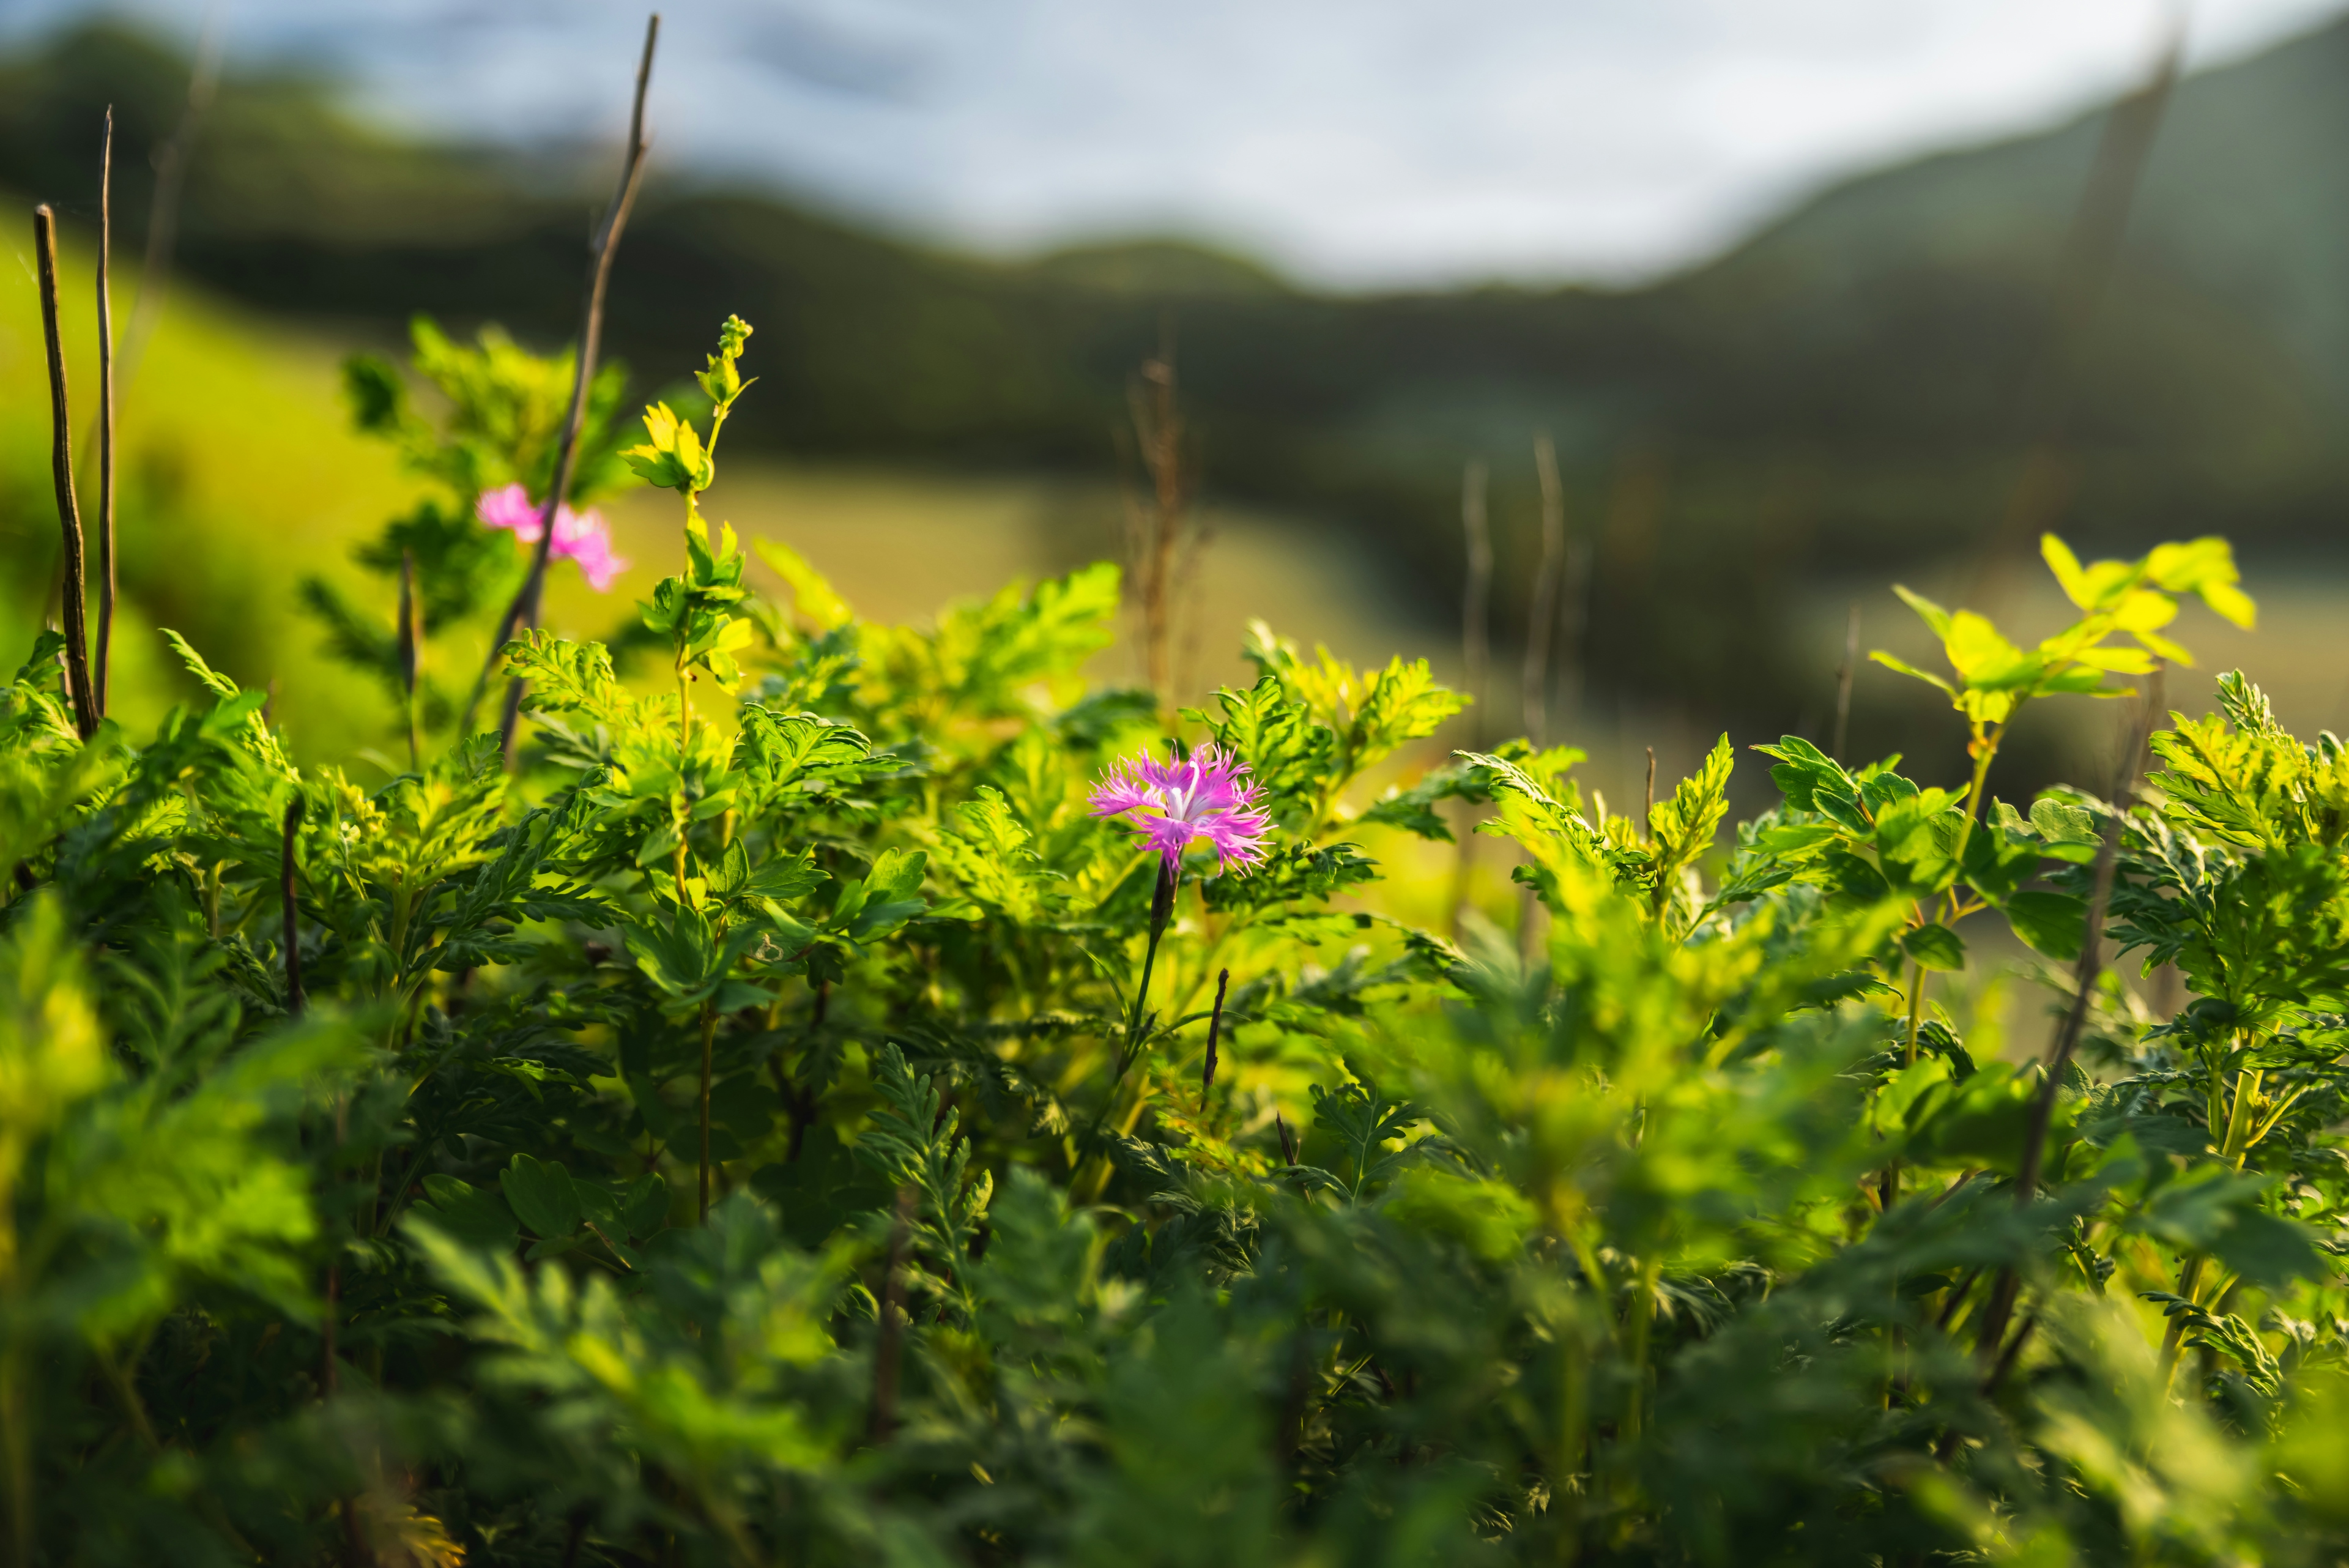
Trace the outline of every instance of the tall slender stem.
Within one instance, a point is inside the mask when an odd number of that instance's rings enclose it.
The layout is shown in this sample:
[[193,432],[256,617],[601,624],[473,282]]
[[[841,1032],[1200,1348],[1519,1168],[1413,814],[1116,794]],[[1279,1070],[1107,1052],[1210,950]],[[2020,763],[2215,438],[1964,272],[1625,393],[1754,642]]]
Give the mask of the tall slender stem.
[[83,534],[75,490],[71,453],[71,430],[67,376],[60,332],[54,212],[47,204],[35,207],[35,237],[53,422],[52,468],[63,542],[64,576],[61,608],[66,647],[67,684],[78,733],[87,741],[96,731],[99,715],[90,677],[88,640],[86,620],[86,567]]
[[119,384],[126,394],[134,380],[160,316],[172,264],[181,201],[196,132],[212,100],[219,78],[223,36],[220,9],[212,10],[200,36],[183,109],[177,126],[153,157],[156,176],[146,230],[146,244],[133,308],[120,355]]
[[287,1013],[297,1018],[305,1011],[306,1000],[303,983],[298,938],[296,883],[297,868],[297,834],[305,812],[305,799],[297,793],[287,805],[284,814],[281,866],[281,897]]
[[[1482,458],[1471,460],[1463,470],[1462,519],[1466,552],[1466,573],[1463,606],[1463,653],[1467,693],[1472,704],[1468,721],[1468,738],[1472,751],[1485,751],[1489,694],[1491,583],[1494,565],[1487,511],[1488,472]],[[1447,914],[1447,929],[1455,942],[1459,940],[1470,890],[1475,856],[1475,834],[1464,830],[1459,836]]]
[[[2014,1190],[2017,1209],[2026,1208],[2035,1199],[2057,1096],[2082,1032],[2102,965],[2102,932],[2115,876],[2124,821],[2145,769],[2147,747],[2162,705],[2164,668],[2157,662],[2152,687],[2120,766],[2112,813],[2107,818],[2095,863],[2091,895],[2085,910],[2082,946],[2075,971],[2074,997],[2050,1050],[2045,1076],[2028,1119]],[[2018,1289],[2018,1273],[2011,1265],[2001,1270],[1982,1313],[1977,1354],[1987,1360],[1998,1352]],[[1977,764],[1977,782],[1987,770],[1987,757]]]
[[110,650],[117,592],[115,538],[115,422],[114,350],[109,275],[110,241],[110,180],[114,117],[111,104],[106,111],[102,153],[96,281],[99,385],[98,435],[99,488],[98,534],[99,576],[99,614],[94,669],[94,707],[99,719],[108,712],[110,678]]
[[1844,657],[1838,669],[1836,712],[1831,757],[1840,764],[1846,760],[1851,696],[1858,655],[1860,623],[1860,607],[1856,600],[1849,607]]
[[[1903,1067],[1913,1065],[1916,1062],[1920,1035],[1923,1001],[1924,971],[1921,963],[1912,959],[1909,965],[1908,981],[1908,1008],[1903,1052]],[[1897,1157],[1887,1166],[1880,1179],[1878,1201],[1880,1210],[1889,1212],[1898,1200],[1901,1178],[1901,1163]]]
[[[542,503],[539,535],[526,578],[502,618],[474,700],[495,670],[504,646],[517,632],[536,624],[552,552],[556,515],[566,496],[576,464],[577,450],[600,348],[604,307],[613,258],[637,189],[645,156],[644,108],[661,17],[655,12],[648,20],[635,89],[628,145],[613,200],[591,244],[583,323],[571,400],[551,480]],[[524,683],[519,677],[509,684],[500,732],[502,749],[511,763]],[[469,701],[463,729],[470,729],[474,702]]]
[[415,593],[413,551],[402,549],[398,582],[397,654],[403,695],[403,711],[409,765],[412,772],[420,766],[418,694],[423,632],[420,605]]
[[1537,747],[1545,743],[1548,726],[1547,701],[1551,658],[1551,639],[1566,554],[1564,500],[1552,442],[1546,434],[1537,440],[1535,452],[1541,493],[1541,558],[1533,587],[1522,675],[1521,704],[1527,738]]
[[874,1390],[869,1426],[869,1438],[875,1444],[886,1442],[895,1431],[904,1323],[904,1267],[915,1200],[914,1189],[908,1185],[898,1189],[887,1249],[877,1328],[874,1371]]
[[1121,1059],[1120,1077],[1140,1047],[1145,1022],[1145,1005],[1154,971],[1155,955],[1171,916],[1181,877],[1179,861],[1163,859],[1154,895],[1143,967],[1134,998],[1126,1049]]
[[1226,968],[1219,971],[1216,996],[1212,1010],[1203,1067],[1201,1096],[1202,1115],[1206,1112],[1207,1096],[1212,1087],[1216,1066],[1220,1030],[1230,971]]
[[698,1098],[699,1136],[698,1213],[700,1221],[706,1226],[710,1200],[711,1175],[711,1097],[714,1037],[718,1017],[713,1005],[705,1002],[700,1023],[700,1053]]
[[[1463,473],[1462,517],[1466,554],[1466,572],[1463,605],[1463,650],[1468,696],[1480,705],[1488,698],[1490,648],[1490,600],[1494,563],[1487,509],[1488,472],[1483,459],[1469,461]],[[1480,712],[1471,714],[1472,742],[1475,750],[1484,750],[1485,728]]]

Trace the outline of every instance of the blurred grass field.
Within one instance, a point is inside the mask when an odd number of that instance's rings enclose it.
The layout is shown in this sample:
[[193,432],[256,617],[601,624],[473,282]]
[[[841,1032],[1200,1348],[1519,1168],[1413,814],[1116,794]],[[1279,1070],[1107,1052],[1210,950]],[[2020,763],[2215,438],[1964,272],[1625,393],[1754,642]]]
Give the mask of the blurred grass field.
[[[388,596],[350,563],[352,546],[423,493],[383,445],[351,431],[337,366],[353,343],[267,320],[176,286],[143,361],[120,400],[119,551],[123,607],[116,639],[116,713],[136,732],[191,691],[155,631],[171,625],[241,683],[275,685],[275,707],[305,757],[325,760],[386,744],[396,721],[386,695],[320,655],[320,629],[296,611],[295,584],[313,572],[345,583],[363,605]],[[728,461],[707,509],[746,535],[784,538],[826,573],[867,618],[918,622],[949,601],[1121,554],[1124,497],[1114,484],[1048,476],[964,475],[895,467]],[[1369,563],[1280,518],[1211,506],[1202,513],[1208,533],[1182,629],[1184,683],[1197,694],[1247,674],[1239,652],[1251,618],[1359,660],[1450,653],[1388,601]],[[29,246],[19,245],[0,287],[0,546],[10,565],[0,603],[0,638],[10,649],[27,648],[52,590],[58,548],[42,339]],[[674,498],[638,488],[605,504],[629,569],[600,595],[566,564],[550,580],[548,620],[569,636],[602,638],[634,617],[633,602],[675,565],[680,547]],[[67,252],[66,336],[79,455],[95,408],[96,369],[87,255]],[[480,666],[485,628],[427,649],[444,679]],[[1134,656],[1122,644],[1096,661],[1102,680],[1133,680]],[[129,317],[136,276],[118,269],[117,324]],[[85,530],[95,526],[94,483],[83,461]]]
[[[314,572],[340,581],[389,621],[388,588],[352,565],[351,548],[421,493],[385,446],[351,431],[337,368],[357,337],[292,327],[177,286],[121,406],[119,546],[123,607],[117,635],[114,711],[137,733],[194,690],[156,632],[171,625],[243,684],[274,687],[275,710],[305,760],[387,763],[398,722],[387,693],[323,655],[321,628],[296,610],[296,584]],[[706,508],[743,533],[788,540],[869,619],[919,623],[946,603],[1122,553],[1125,497],[1115,483],[1063,476],[969,473],[895,465],[727,461]],[[1400,605],[1360,539],[1290,518],[1208,505],[1207,537],[1178,637],[1180,681],[1193,701],[1250,674],[1239,653],[1251,618],[1361,664],[1423,656],[1456,684],[1463,664],[1455,635]],[[2240,666],[2270,691],[2284,721],[2301,731],[2349,728],[2349,665],[2338,653],[2349,576],[2336,561],[2254,562],[2246,577],[2262,609],[2258,631],[2245,634],[2190,606],[2173,632],[2200,655],[2199,669],[2170,676],[2170,705],[2202,711],[2216,671]],[[0,654],[28,648],[54,579],[57,538],[39,318],[29,246],[17,241],[0,289]],[[1590,753],[1581,781],[1617,811],[1638,810],[1650,746],[1665,784],[1688,771],[1735,714],[1636,708],[1593,692],[1556,722],[1553,734]],[[604,595],[563,564],[551,580],[547,617],[566,636],[605,638],[634,619],[634,602],[678,562],[678,510],[667,493],[636,489],[605,504],[628,568]],[[1885,582],[1815,583],[1802,599],[1803,662],[1818,670],[1811,735],[1826,740],[1848,605],[1861,606],[1861,644],[1930,662],[1931,644]],[[2018,739],[2093,789],[2106,780],[2127,705],[2058,699],[2027,714]],[[1397,874],[1387,888],[1401,915],[1440,925],[1455,852],[1381,832],[1373,846]],[[1406,777],[1449,748],[1518,730],[1516,649],[1498,649],[1488,707],[1385,767],[1383,778]],[[1881,668],[1863,665],[1856,680],[1851,753],[1869,756],[1931,696]],[[96,390],[88,255],[67,251],[67,339],[78,441],[86,446]],[[2051,582],[2021,581],[1988,609],[2020,637],[2057,626],[2064,607]],[[426,658],[451,686],[481,668],[487,628],[477,626],[429,647]],[[1484,856],[1474,900],[1506,922],[1513,906],[1497,846]],[[1093,664],[1105,684],[1137,680],[1139,660],[1123,640]],[[1748,758],[1738,773],[1741,813],[1768,805],[1767,775]],[[1968,596],[1961,566],[1913,585],[1953,603]],[[138,284],[118,269],[118,322],[129,321]]]

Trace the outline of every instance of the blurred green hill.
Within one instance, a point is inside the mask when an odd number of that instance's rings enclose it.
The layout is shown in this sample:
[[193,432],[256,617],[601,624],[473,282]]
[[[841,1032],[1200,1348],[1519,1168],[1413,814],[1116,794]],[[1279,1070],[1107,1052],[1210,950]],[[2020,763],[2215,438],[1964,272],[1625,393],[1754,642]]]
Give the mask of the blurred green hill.
[[[616,349],[638,367],[687,365],[728,310],[755,321],[762,395],[730,436],[779,453],[906,461],[967,471],[1112,471],[1129,376],[1172,317],[1210,493],[1324,521],[1447,625],[1456,617],[1459,465],[1478,453],[1495,463],[1504,635],[1518,622],[1533,554],[1532,436],[1557,437],[1576,527],[1595,542],[1582,659],[1589,689],[1768,727],[1816,712],[1825,675],[1789,624],[1827,583],[1969,560],[1996,537],[2049,405],[2067,410],[2059,498],[2044,514],[2090,548],[2223,530],[2253,555],[2330,545],[2349,495],[2344,413],[2349,385],[2349,22],[2180,83],[2155,142],[2133,217],[2089,328],[2057,355],[2062,256],[2108,115],[1862,177],[1821,193],[1710,265],[1643,289],[1495,287],[1367,296],[1309,291],[1247,261],[1172,242],[1094,246],[1026,262],[990,261],[866,233],[766,195],[695,187],[673,173],[649,189],[621,254],[609,317]],[[460,326],[486,317],[549,344],[574,330],[582,244],[605,181],[598,157],[515,156],[402,140],[349,117],[326,85],[268,74],[229,77],[196,141],[178,252],[182,271],[250,305],[383,341],[417,308]],[[121,117],[118,213],[132,244],[146,214],[147,153],[178,123],[189,64],[149,37],[96,26],[0,66],[0,184],[88,213],[102,105]]]

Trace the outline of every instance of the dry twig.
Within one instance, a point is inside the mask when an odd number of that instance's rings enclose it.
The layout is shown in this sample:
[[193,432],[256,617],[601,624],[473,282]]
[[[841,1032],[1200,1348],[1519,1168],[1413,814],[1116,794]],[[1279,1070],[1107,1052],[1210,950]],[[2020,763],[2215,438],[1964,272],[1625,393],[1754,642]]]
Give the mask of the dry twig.
[[1553,443],[1546,434],[1536,441],[1535,453],[1541,494],[1541,557],[1533,586],[1522,678],[1521,703],[1526,737],[1537,747],[1546,743],[1552,639],[1567,554],[1565,507]]
[[[503,657],[503,648],[519,631],[536,626],[554,537],[554,523],[575,471],[578,446],[600,348],[604,306],[613,259],[637,189],[645,158],[644,109],[660,21],[657,12],[649,16],[635,88],[628,144],[614,196],[589,246],[589,266],[573,391],[551,481],[542,504],[539,535],[526,578],[501,620],[475,699]],[[511,762],[525,682],[518,677],[509,683],[500,732],[502,748]],[[469,701],[463,729],[469,729],[475,701]]]
[[52,467],[63,541],[64,576],[61,609],[65,637],[67,689],[78,733],[87,741],[98,729],[98,711],[90,676],[88,628],[86,623],[86,567],[83,534],[75,491],[71,451],[71,427],[66,369],[60,335],[54,212],[46,202],[35,208],[35,235],[53,421]]
[[[2102,934],[2127,812],[2133,802],[2145,771],[2148,743],[2163,707],[2164,669],[2157,662],[2152,683],[2120,769],[2111,814],[2106,820],[2095,864],[2092,893],[2086,908],[2081,950],[2075,970],[2074,997],[2051,1047],[2045,1075],[2029,1118],[2014,1191],[2017,1209],[2026,1209],[2035,1199],[2044,1157],[2044,1147],[2062,1083],[2078,1043],[2102,968]],[[2013,1266],[2001,1270],[1982,1311],[1977,1353],[1986,1359],[1997,1352],[2019,1290],[2019,1276]]]
[[117,592],[115,538],[115,369],[109,274],[110,248],[110,195],[114,118],[110,104],[106,111],[99,192],[99,221],[96,279],[99,381],[98,543],[99,576],[99,614],[93,674],[95,711],[101,719],[108,711],[110,680],[110,650]]

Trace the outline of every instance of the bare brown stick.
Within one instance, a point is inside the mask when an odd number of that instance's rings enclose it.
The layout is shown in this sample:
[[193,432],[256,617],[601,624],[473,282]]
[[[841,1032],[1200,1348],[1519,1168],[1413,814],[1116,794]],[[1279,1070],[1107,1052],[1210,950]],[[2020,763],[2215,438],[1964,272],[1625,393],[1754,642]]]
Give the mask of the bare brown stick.
[[1186,445],[1186,428],[1178,399],[1174,325],[1171,313],[1162,317],[1160,346],[1155,356],[1145,360],[1128,389],[1129,416],[1152,491],[1147,504],[1129,502],[1129,551],[1133,560],[1134,593],[1141,614],[1144,677],[1163,705],[1175,701],[1172,653],[1175,603],[1174,582],[1177,548],[1185,545],[1194,474]]
[[1849,607],[1844,657],[1837,671],[1837,691],[1831,757],[1839,763],[1845,760],[1851,698],[1857,660],[1860,627],[1860,607],[1856,600]]
[[414,771],[420,765],[417,698],[422,637],[421,608],[414,590],[414,552],[402,550],[398,583],[397,656],[403,693],[403,709],[410,770]]
[[[2035,1199],[2056,1098],[2079,1040],[2102,966],[2102,934],[2126,814],[2134,799],[2146,765],[2147,747],[2163,706],[2165,668],[2158,660],[2139,721],[2132,729],[2129,749],[2120,764],[2111,815],[2107,817],[2096,856],[2072,1002],[2051,1045],[2045,1075],[2029,1117],[2014,1191],[2017,1209],[2026,1208]],[[2000,1344],[2020,1285],[2013,1266],[2002,1269],[1984,1308],[1977,1353],[1987,1357]]]
[[281,892],[287,1008],[288,1014],[299,1018],[306,1009],[306,998],[303,986],[297,922],[298,908],[295,887],[297,869],[297,831],[305,816],[305,802],[297,793],[285,808],[281,865]]
[[1553,696],[1560,712],[1570,721],[1579,712],[1583,691],[1584,650],[1593,552],[1591,535],[1587,530],[1568,537],[1560,575]]
[[61,610],[66,639],[67,683],[78,732],[86,741],[97,729],[98,715],[90,676],[85,597],[87,585],[83,535],[74,485],[70,417],[66,369],[60,335],[54,213],[47,204],[35,207],[35,235],[53,418],[53,475],[63,541],[64,572]]
[[108,712],[110,679],[110,650],[117,590],[115,540],[115,415],[114,354],[109,275],[110,243],[110,182],[114,119],[111,104],[105,113],[99,198],[99,225],[96,278],[99,387],[98,433],[99,491],[98,541],[99,573],[99,612],[94,670],[94,707],[100,719]]
[[1983,1390],[1985,1397],[1994,1395],[2016,1364],[2023,1350],[2037,1327],[2038,1318],[2034,1315],[2026,1318],[2010,1339],[1985,1383]]
[[1490,600],[1494,561],[1487,511],[1488,471],[1482,458],[1467,462],[1463,476],[1462,513],[1467,563],[1463,611],[1464,659],[1468,695],[1480,706],[1471,712],[1472,749],[1482,750],[1485,735],[1481,706],[1488,700],[1490,649]]
[[120,389],[127,392],[143,359],[144,351],[159,320],[173,255],[179,214],[190,156],[197,130],[212,100],[219,76],[222,52],[222,28],[216,10],[200,38],[185,105],[179,123],[155,156],[156,183],[150,210],[144,256],[133,310],[121,351],[119,379]]
[[903,1324],[905,1320],[903,1271],[915,1195],[910,1185],[898,1189],[893,1223],[888,1244],[875,1348],[874,1393],[869,1432],[873,1443],[886,1442],[894,1431],[902,1349]]
[[2065,242],[2056,284],[2049,339],[2015,404],[2022,433],[2029,442],[2018,478],[1982,559],[1971,602],[1988,604],[2012,555],[2023,544],[2057,523],[2073,489],[2071,431],[2077,397],[2077,363],[2109,283],[2145,168],[2180,67],[2184,38],[2179,18],[2172,16],[2145,81],[2110,109]]
[[1521,702],[1526,737],[1537,747],[1545,743],[1547,726],[1547,693],[1551,659],[1551,639],[1566,551],[1564,503],[1552,441],[1546,434],[1536,440],[1535,454],[1541,492],[1541,526],[1542,552],[1532,591],[1523,670]]
[[[1469,749],[1481,752],[1486,749],[1490,697],[1490,628],[1491,586],[1494,562],[1488,515],[1488,471],[1484,459],[1476,458],[1464,465],[1462,496],[1462,517],[1467,567],[1463,603],[1463,650],[1466,693],[1471,700],[1468,720]],[[1446,926],[1455,942],[1460,939],[1463,916],[1468,902],[1476,841],[1472,830],[1459,835]]]
[[1202,1076],[1202,1111],[1204,1115],[1217,1064],[1217,1053],[1220,1027],[1229,975],[1228,968],[1219,971],[1217,990],[1212,1011]]
[[[526,579],[504,614],[491,645],[488,661],[460,730],[469,730],[478,697],[502,659],[504,646],[519,630],[536,626],[553,546],[556,514],[565,498],[576,465],[577,449],[599,354],[604,308],[612,263],[638,186],[645,156],[644,110],[660,19],[657,12],[649,16],[634,94],[628,145],[616,191],[603,223],[590,243],[586,290],[572,396],[551,482],[542,504],[539,535]],[[503,751],[511,763],[525,682],[517,678],[509,683],[500,732]]]

